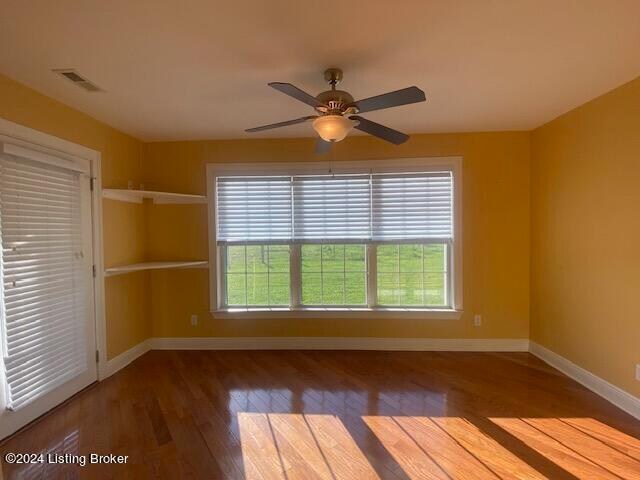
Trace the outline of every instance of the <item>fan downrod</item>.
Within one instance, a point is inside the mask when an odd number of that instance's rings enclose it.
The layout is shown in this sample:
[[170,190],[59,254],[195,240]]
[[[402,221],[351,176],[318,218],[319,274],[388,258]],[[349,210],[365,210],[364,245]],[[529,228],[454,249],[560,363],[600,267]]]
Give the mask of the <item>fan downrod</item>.
[[343,77],[343,73],[341,69],[337,68],[328,68],[324,73],[324,78],[331,87],[331,89],[320,93],[315,98],[325,105],[315,108],[319,113],[325,115],[340,115],[357,113],[356,107],[344,108],[349,104],[354,102],[353,97],[346,91],[336,89],[336,85],[342,81]]

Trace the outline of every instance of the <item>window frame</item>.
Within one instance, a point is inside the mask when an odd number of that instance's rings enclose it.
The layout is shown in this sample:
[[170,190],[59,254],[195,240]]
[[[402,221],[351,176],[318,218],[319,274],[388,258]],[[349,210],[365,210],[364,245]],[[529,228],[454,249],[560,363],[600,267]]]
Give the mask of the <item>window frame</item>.
[[[462,156],[446,157],[398,158],[385,160],[325,162],[231,163],[212,163],[206,165],[207,173],[210,297],[210,310],[216,318],[287,318],[362,317],[363,313],[368,313],[367,317],[394,318],[459,319],[463,311],[462,292]],[[453,230],[452,241],[448,243],[447,286],[451,308],[407,307],[381,306],[377,304],[377,269],[376,242],[371,242],[365,245],[367,276],[366,288],[367,304],[361,307],[336,305],[326,306],[302,306],[301,301],[301,243],[291,243],[290,284],[290,307],[229,307],[225,305],[224,260],[226,247],[217,245],[216,180],[219,176],[291,175],[381,173],[443,171],[452,171],[453,199]],[[413,240],[399,243],[425,244],[434,242]]]

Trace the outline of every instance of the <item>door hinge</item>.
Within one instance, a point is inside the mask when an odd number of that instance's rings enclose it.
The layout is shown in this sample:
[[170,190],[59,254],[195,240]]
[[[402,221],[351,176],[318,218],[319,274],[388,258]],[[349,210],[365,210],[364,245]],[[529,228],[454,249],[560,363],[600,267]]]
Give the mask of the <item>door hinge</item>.
[[95,353],[95,359],[96,363],[99,363],[99,350],[96,350]]
[[96,278],[97,274],[97,272],[96,265],[93,265],[92,268],[92,274],[93,278]]
[[90,190],[93,191],[94,189],[94,187],[95,177],[90,177]]

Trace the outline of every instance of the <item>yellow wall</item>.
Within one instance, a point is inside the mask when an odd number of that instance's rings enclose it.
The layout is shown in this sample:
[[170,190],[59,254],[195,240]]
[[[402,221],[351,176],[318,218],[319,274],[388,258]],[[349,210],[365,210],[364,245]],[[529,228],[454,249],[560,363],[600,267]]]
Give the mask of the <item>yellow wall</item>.
[[640,363],[640,281],[640,78],[581,106],[532,132],[531,186],[532,222],[531,335],[533,340],[633,394],[640,395],[640,383],[634,379],[635,364]]
[[[77,111],[0,75],[0,117],[102,152],[103,187],[126,187],[129,180],[160,190],[206,194],[205,165],[214,162],[259,162],[321,160],[326,162],[407,157],[460,155],[463,160],[463,202],[464,314],[460,320],[373,320],[369,319],[227,320],[213,318],[208,312],[208,272],[204,269],[145,272],[106,278],[106,298],[108,359],[151,336],[366,336],[464,338],[524,338],[528,337],[635,395],[640,395],[640,385],[634,378],[634,367],[640,360],[640,305],[631,301],[640,289],[640,256],[637,251],[640,234],[640,186],[640,79],[633,81],[531,132],[413,135],[408,143],[397,148],[369,137],[349,137],[326,156],[315,158],[311,139],[199,141],[144,144]],[[131,204],[104,200],[105,265],[110,266],[146,260],[205,259],[207,255],[207,206]],[[473,314],[483,314],[483,327],[472,327]],[[199,326],[192,327],[188,319],[194,313],[200,316]]]
[[[156,143],[145,145],[144,177],[147,188],[190,193],[206,193],[205,165],[214,162],[335,161],[430,156],[463,155],[463,202],[464,314],[460,320],[374,320],[364,317],[360,319],[248,320],[225,320],[213,318],[209,315],[208,273],[205,269],[152,272],[152,309],[154,336],[350,336],[472,338],[528,338],[529,328],[529,134],[524,132],[468,134],[414,135],[408,143],[397,148],[370,137],[352,137],[339,144],[328,157],[313,156],[314,141],[309,139],[244,140]],[[208,255],[206,206],[175,206],[149,205],[147,220],[148,254],[159,259],[206,259]],[[473,313],[483,314],[483,327],[472,327]],[[190,325],[190,314],[201,316],[197,328]]]
[[[102,152],[102,181],[104,187],[126,187],[128,180],[139,181],[142,169],[143,146],[141,142],[65,105],[0,75],[0,117],[8,120]],[[146,287],[149,277],[145,274],[130,277],[124,276],[108,278],[106,282],[106,308],[108,359],[113,357],[148,337],[152,331],[147,302]],[[104,220],[105,266],[143,260],[145,251],[144,206],[104,201]]]
[[[528,336],[529,226],[529,134],[522,133],[415,135],[406,145],[395,147],[367,137],[351,138],[339,145],[324,161],[453,155],[463,155],[464,206],[464,290],[465,312],[461,320],[436,321],[348,319],[238,321],[214,319],[208,313],[208,275],[206,270],[177,270],[117,276],[106,279],[106,298],[108,359],[151,336],[264,336],[279,335],[436,337],[449,338],[524,338]],[[183,192],[206,193],[205,166],[207,162],[313,161],[313,141],[308,139],[157,143],[146,145],[62,104],[4,77],[0,77],[0,117],[102,151],[104,187],[126,187],[128,180],[145,183],[147,187]],[[128,204],[104,200],[105,265],[110,266],[145,260],[208,258],[206,206]],[[473,313],[483,314],[484,324],[480,329],[472,326]],[[188,319],[192,313],[200,314],[200,325],[192,328]]]

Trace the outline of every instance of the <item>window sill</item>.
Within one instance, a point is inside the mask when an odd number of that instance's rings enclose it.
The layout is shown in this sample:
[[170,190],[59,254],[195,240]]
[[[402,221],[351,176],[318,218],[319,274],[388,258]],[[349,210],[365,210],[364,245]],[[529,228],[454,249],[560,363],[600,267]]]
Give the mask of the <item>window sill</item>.
[[211,312],[215,319],[258,319],[281,318],[364,318],[389,319],[447,320],[457,320],[461,318],[463,312],[461,310],[445,309],[386,308],[371,309],[367,308],[352,308],[311,307],[298,309],[282,308],[235,308],[215,310]]

